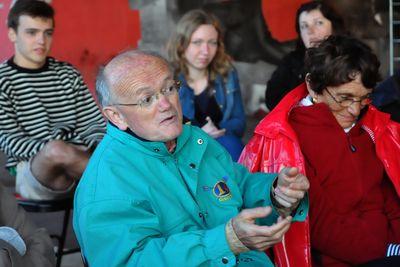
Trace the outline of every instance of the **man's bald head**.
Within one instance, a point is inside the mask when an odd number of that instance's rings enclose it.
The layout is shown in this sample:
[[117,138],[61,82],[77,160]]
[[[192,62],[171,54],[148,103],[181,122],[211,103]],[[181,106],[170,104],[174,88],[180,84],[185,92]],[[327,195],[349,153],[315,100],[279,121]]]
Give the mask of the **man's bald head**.
[[99,74],[97,81],[96,87],[102,107],[103,113],[112,124],[123,131],[129,129],[141,138],[151,141],[159,141],[172,144],[182,131],[182,112],[179,100],[178,87],[173,78],[173,74],[166,60],[160,56],[153,53],[134,50],[125,52],[112,59]]
[[132,87],[140,86],[141,83],[151,79],[157,79],[159,70],[168,70],[172,76],[172,71],[167,61],[162,57],[160,55],[153,52],[136,50],[129,50],[118,55],[111,60],[105,67],[100,70],[96,80],[96,92],[100,103],[103,107],[111,104],[119,99],[131,98],[134,91]]

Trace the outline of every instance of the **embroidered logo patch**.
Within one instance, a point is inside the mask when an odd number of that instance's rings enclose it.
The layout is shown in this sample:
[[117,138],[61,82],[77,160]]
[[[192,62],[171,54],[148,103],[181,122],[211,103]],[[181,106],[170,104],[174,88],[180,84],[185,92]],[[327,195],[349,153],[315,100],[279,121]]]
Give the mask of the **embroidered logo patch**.
[[219,181],[214,185],[213,190],[213,194],[217,197],[219,201],[226,201],[232,198],[232,196],[230,190],[225,181],[228,179],[222,178],[224,179]]

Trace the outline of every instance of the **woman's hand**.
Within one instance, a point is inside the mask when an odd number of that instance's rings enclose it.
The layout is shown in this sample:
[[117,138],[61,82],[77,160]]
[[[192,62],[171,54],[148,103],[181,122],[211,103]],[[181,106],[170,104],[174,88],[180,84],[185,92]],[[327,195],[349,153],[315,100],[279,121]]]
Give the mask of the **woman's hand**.
[[206,117],[207,122],[201,129],[207,133],[208,134],[215,139],[216,138],[223,136],[225,133],[226,129],[218,129],[214,124],[210,117]]

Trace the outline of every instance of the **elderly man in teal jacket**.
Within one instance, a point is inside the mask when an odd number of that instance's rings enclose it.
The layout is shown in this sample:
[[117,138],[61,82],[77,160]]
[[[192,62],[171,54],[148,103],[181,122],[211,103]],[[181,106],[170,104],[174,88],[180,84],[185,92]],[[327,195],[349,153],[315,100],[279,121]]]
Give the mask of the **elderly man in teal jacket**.
[[91,267],[106,266],[273,266],[271,261],[263,251],[279,242],[293,220],[304,220],[309,209],[305,195],[309,185],[307,178],[299,173],[296,168],[285,168],[278,174],[251,174],[242,166],[232,161],[227,151],[199,128],[182,124],[182,115],[178,94],[179,84],[173,80],[173,73],[165,60],[153,53],[134,50],[125,52],[115,57],[99,73],[96,88],[103,112],[109,121],[106,136],[96,149],[80,182],[75,195],[74,228],[83,253]]

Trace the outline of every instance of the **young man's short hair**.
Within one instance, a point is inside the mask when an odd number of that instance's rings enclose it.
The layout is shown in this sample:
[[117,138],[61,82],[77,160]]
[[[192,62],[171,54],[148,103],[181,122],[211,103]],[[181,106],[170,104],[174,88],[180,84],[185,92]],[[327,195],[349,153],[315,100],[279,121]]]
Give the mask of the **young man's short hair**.
[[51,19],[53,20],[53,26],[54,24],[54,10],[49,4],[44,1],[38,0],[17,0],[12,7],[9,12],[7,22],[7,26],[17,31],[19,23],[19,17],[22,15],[27,15],[34,18],[37,17]]

